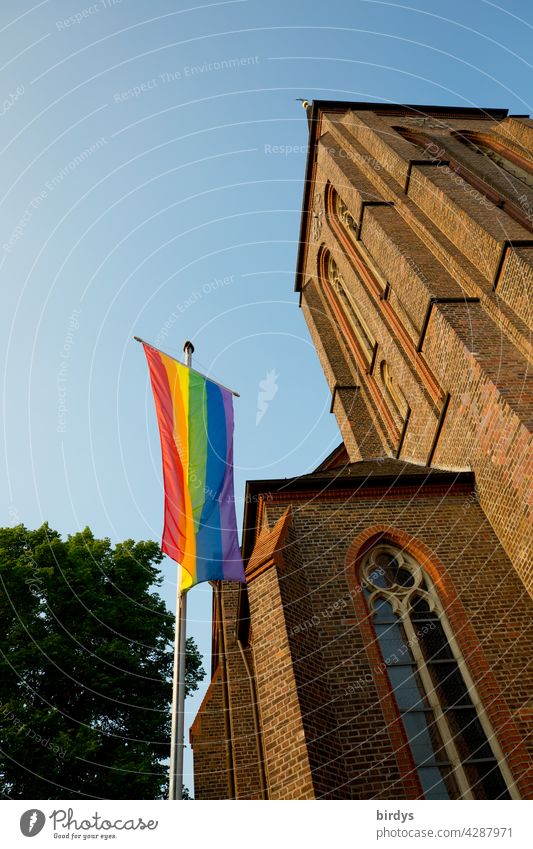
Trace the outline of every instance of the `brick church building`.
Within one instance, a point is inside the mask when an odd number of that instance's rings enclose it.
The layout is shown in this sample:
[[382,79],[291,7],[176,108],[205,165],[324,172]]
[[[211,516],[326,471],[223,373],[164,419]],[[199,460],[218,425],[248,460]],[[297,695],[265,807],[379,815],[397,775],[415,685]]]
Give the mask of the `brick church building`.
[[212,679],[191,731],[197,799],[533,799],[533,578],[531,393],[533,256],[533,121],[524,116],[508,116],[506,110],[316,101],[308,107],[309,145],[296,276],[301,306],[331,393],[331,405],[343,442],[314,472],[290,479],[251,481],[247,484],[242,545],[248,584],[214,585]]

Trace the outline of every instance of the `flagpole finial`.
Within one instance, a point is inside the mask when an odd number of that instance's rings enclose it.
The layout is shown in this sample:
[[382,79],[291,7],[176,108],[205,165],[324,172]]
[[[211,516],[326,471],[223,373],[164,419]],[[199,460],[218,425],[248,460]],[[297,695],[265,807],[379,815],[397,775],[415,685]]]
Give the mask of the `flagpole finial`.
[[187,340],[184,345],[184,350],[186,361],[187,367],[192,368],[192,356],[194,352],[194,346],[190,340]]

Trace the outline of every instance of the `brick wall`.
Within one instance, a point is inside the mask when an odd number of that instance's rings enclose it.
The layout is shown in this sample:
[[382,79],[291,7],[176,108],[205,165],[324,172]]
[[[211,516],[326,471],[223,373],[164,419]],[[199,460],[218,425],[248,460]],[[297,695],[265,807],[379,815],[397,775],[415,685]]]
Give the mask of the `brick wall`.
[[190,732],[190,739],[194,755],[195,799],[223,799],[227,798],[254,799],[264,798],[264,789],[262,785],[263,755],[261,737],[257,735],[254,719],[255,683],[253,679],[253,663],[249,647],[244,649],[252,677],[251,681],[237,641],[238,635],[237,607],[240,585],[229,583],[215,588],[218,593],[215,620],[218,636],[216,643],[215,672],[205,697]]
[[[421,789],[360,589],[358,563],[364,548],[383,537],[407,549],[431,576],[508,769],[522,798],[533,798],[532,668],[529,650],[533,640],[532,445],[531,339],[532,231],[528,217],[533,192],[520,179],[462,141],[458,133],[475,133],[522,164],[533,161],[533,122],[488,112],[386,107],[356,109],[348,105],[314,107],[297,280],[302,310],[332,394],[332,406],[347,450],[338,463],[294,483],[268,481],[248,499],[244,523],[249,613],[247,655],[253,690],[236,640],[241,626],[238,588],[223,585],[214,643],[220,655],[213,680],[192,730],[198,798],[295,798],[416,799]],[[377,342],[371,363],[365,363],[323,272],[325,251],[330,251],[363,319]],[[384,360],[409,405],[407,415],[393,408],[379,369]],[[345,232],[327,204],[335,189],[358,224],[356,234]],[[444,470],[473,470],[473,475],[427,474],[427,465]]]
[[[461,116],[389,115],[347,108],[337,113],[327,110],[317,114],[315,130],[318,155],[309,197],[324,199],[327,184],[336,190],[359,223],[359,246],[341,235],[338,223],[325,214],[319,233],[309,231],[297,277],[306,281],[302,291],[302,308],[332,391],[336,385],[359,386],[357,416],[352,418],[340,392],[335,395],[333,408],[351,459],[375,455],[376,437],[386,455],[395,456],[401,447],[401,458],[451,469],[472,468],[477,474],[481,503],[500,540],[529,591],[533,593],[533,555],[531,527],[531,414],[533,401],[530,366],[532,352],[530,335],[533,276],[531,232],[497,205],[498,196],[516,201],[521,182],[453,135],[472,131],[531,157],[531,123],[518,118],[496,121],[479,113],[470,119]],[[375,361],[385,360],[407,399],[411,413],[402,439],[398,417],[379,401],[386,396],[376,368],[369,374],[357,364],[357,355],[328,300],[328,284],[320,276],[319,257],[321,249],[330,251],[379,345]],[[431,161],[435,148],[449,154],[486,186],[490,199],[445,164]],[[365,255],[370,276],[374,270],[390,284],[386,298],[371,290],[365,275]],[[397,133],[395,127],[424,133],[432,146],[425,151]],[[373,435],[367,456],[360,437],[365,432]],[[364,205],[371,198],[391,205]],[[524,185],[523,197],[532,199],[533,192]],[[429,167],[417,164],[423,158]]]
[[225,718],[225,710],[223,688],[219,667],[213,677],[196,718],[190,730],[190,740],[194,755],[194,769],[195,799],[231,799],[229,772],[231,768],[226,741]]
[[[533,636],[533,605],[477,502],[475,492],[448,487],[407,488],[401,485],[349,496],[341,494],[325,499],[309,492],[292,501],[293,515],[291,530],[283,549],[283,566],[269,580],[269,601],[262,597],[262,604],[282,606],[285,618],[274,626],[287,634],[295,680],[299,712],[304,729],[316,796],[340,798],[416,798],[420,793],[406,744],[382,674],[376,668],[376,645],[368,642],[368,622],[360,594],[356,565],[358,550],[367,537],[383,533],[406,548],[424,565],[435,584],[481,699],[522,795],[533,798],[533,741],[529,725],[533,674],[529,651]],[[258,676],[264,663],[274,678],[276,663],[267,649],[266,635],[254,633],[254,651]],[[286,508],[289,499],[280,493],[267,502],[264,515],[272,526]],[[296,706],[285,704],[285,722],[289,723]],[[252,621],[263,614],[252,606]],[[261,589],[252,585],[250,595]],[[284,757],[290,757],[285,742]]]

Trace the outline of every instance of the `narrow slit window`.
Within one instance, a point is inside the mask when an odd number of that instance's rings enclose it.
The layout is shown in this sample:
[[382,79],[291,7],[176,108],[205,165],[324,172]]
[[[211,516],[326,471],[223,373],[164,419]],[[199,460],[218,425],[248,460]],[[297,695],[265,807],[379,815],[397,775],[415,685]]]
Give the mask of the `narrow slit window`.
[[394,378],[387,362],[383,360],[380,365],[380,372],[381,378],[389,403],[402,421],[404,420],[408,409],[408,404],[406,399]]
[[357,224],[348,207],[336,191],[334,194],[334,205],[335,215],[351,239],[357,240]]
[[344,309],[344,312],[362,350],[368,364],[371,362],[375,345],[375,340],[357,305],[354,297],[347,287],[343,277],[339,271],[337,264],[330,253],[328,252],[325,258],[325,265],[327,281],[337,296]]

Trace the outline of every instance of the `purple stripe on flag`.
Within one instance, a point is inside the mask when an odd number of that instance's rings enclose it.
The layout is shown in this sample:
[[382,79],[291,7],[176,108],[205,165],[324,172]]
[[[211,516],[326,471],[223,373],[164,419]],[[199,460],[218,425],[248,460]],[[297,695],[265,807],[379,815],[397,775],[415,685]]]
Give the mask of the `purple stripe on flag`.
[[233,411],[233,400],[230,392],[223,388],[222,392],[226,423],[226,470],[222,492],[220,498],[220,522],[222,538],[222,554],[224,579],[245,582],[244,570],[238,540],[234,490],[233,445],[234,420]]

